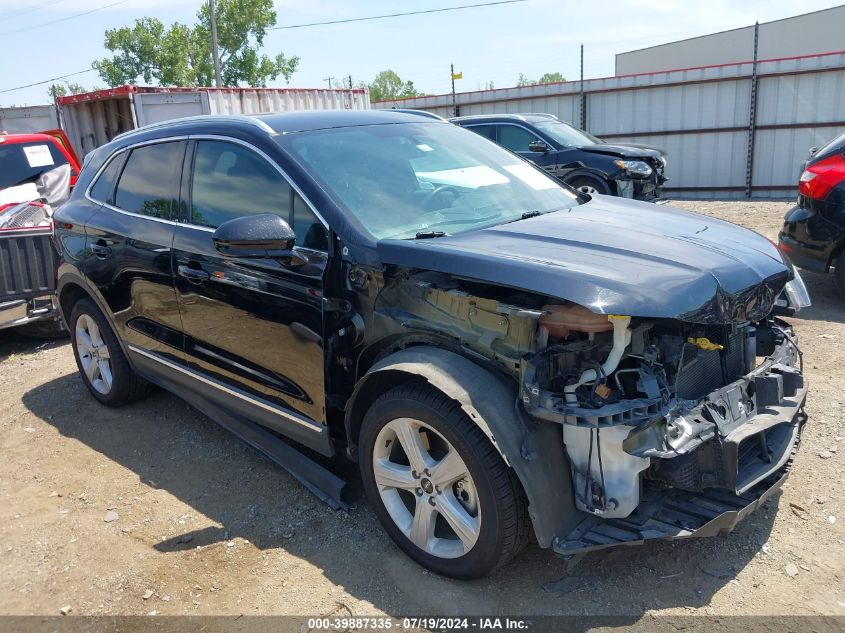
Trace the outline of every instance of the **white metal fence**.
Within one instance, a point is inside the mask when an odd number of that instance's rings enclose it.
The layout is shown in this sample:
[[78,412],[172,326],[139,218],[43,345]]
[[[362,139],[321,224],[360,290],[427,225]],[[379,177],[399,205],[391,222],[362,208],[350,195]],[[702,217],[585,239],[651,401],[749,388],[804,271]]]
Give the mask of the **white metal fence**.
[[[590,80],[471,92],[455,95],[459,115],[506,113],[547,112],[612,142],[630,142],[657,146],[669,152],[667,195],[692,198],[791,197],[797,193],[798,170],[810,147],[818,146],[845,130],[845,51],[820,55],[757,62],[757,96],[754,112],[751,105],[752,62]],[[374,103],[375,108],[401,107],[427,110],[449,118],[453,113],[451,94]]]

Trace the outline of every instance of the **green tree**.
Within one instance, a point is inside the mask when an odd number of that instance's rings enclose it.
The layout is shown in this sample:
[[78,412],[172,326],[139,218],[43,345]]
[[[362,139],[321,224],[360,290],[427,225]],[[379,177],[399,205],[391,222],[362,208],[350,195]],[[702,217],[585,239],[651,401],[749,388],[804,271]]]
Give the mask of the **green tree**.
[[544,73],[537,82],[537,84],[545,84],[552,83],[565,82],[566,80],[560,72]]
[[521,73],[519,75],[517,86],[531,86],[566,81],[562,74],[559,72],[553,72],[551,73],[546,73],[541,76],[539,80],[535,80],[529,79]]
[[421,96],[421,93],[416,90],[412,81],[403,82],[401,78],[392,70],[386,70],[377,74],[373,81],[368,86],[371,101],[382,101],[403,98]]
[[[203,3],[197,14],[197,22],[192,26],[176,22],[167,27],[155,17],[137,18],[132,26],[105,31],[104,46],[115,55],[94,62],[93,66],[110,86],[135,83],[140,79],[147,83],[155,82],[160,85],[203,86],[214,85],[214,67],[210,38],[210,16],[207,3]],[[218,31],[218,48],[223,83],[227,86],[247,85],[264,86],[281,75],[288,81],[297,68],[300,60],[297,56],[287,57],[281,52],[272,58],[258,53],[268,29],[276,24],[276,13],[273,7],[273,0],[218,0],[216,7]]]
[[[51,99],[54,100],[59,97],[77,94],[90,91],[80,84],[72,82],[65,82],[65,84],[51,84],[48,89],[48,93]],[[95,87],[90,90],[96,90],[100,88]]]

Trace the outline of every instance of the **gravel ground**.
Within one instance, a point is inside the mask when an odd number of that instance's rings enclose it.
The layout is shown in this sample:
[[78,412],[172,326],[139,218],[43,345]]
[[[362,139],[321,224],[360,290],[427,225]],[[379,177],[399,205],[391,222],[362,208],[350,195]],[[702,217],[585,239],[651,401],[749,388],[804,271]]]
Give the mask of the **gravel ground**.
[[[571,565],[534,546],[493,578],[472,582],[450,581],[423,571],[398,551],[380,528],[353,482],[353,510],[336,512],[321,504],[292,478],[174,396],[162,393],[122,410],[106,410],[89,397],[77,376],[68,343],[37,343],[0,332],[0,456],[0,614],[58,615],[64,606],[74,614],[502,614],[609,614],[630,616],[633,622],[645,614],[845,614],[843,586],[843,460],[845,453],[842,362],[845,357],[845,303],[836,297],[831,277],[805,273],[815,305],[793,320],[802,343],[811,390],[807,406],[810,418],[792,475],[783,491],[729,535],[711,539],[653,543],[591,554]],[[769,202],[687,202],[677,206],[730,220],[774,238],[788,204]]]

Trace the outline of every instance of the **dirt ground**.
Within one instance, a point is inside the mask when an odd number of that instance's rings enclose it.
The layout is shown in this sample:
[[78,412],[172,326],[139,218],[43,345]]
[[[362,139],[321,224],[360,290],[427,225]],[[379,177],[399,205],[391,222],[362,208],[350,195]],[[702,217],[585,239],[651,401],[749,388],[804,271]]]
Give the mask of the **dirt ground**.
[[[597,614],[630,616],[635,620],[644,614],[845,614],[845,504],[843,500],[845,445],[845,377],[845,302],[837,298],[831,276],[804,273],[815,305],[794,318],[811,384],[805,438],[786,488],[730,534],[713,539],[661,542],[591,554],[571,565],[534,546],[494,577],[474,582],[451,581],[423,571],[391,545],[353,481],[353,508],[348,512],[330,510],[287,474],[173,396],[160,392],[140,403],[118,410],[105,409],[90,398],[77,375],[69,344],[32,342],[5,331],[0,334],[0,587],[0,614],[56,615],[68,605],[74,614],[337,614],[521,614]],[[699,202],[676,205],[721,217],[775,237],[788,203]]]

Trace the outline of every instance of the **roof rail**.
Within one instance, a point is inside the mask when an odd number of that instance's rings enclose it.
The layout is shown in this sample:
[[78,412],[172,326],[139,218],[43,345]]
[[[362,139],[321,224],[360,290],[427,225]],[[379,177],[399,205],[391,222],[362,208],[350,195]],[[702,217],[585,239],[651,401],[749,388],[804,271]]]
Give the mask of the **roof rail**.
[[384,110],[386,111],[404,113],[409,114],[413,114],[417,115],[442,121],[448,121],[445,118],[433,112],[422,110],[417,109],[401,108],[392,108]]
[[182,117],[149,124],[135,129],[124,132],[114,137],[112,140],[116,140],[142,132],[160,129],[164,129],[182,124],[196,121],[200,121],[212,118],[218,121],[225,121],[247,123],[257,127],[272,136],[278,135],[278,133],[264,121],[252,115],[208,115],[197,115],[186,117]]

